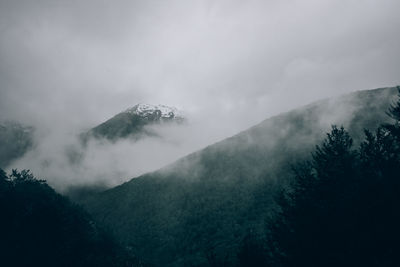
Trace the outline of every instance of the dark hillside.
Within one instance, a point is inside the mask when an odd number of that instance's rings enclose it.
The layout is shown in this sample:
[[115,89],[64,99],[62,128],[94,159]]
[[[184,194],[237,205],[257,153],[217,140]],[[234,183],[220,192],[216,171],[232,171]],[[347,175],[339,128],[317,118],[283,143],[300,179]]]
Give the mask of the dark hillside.
[[390,120],[385,113],[396,93],[395,87],[357,92],[334,99],[323,100],[295,110],[270,118],[251,128],[236,135],[183,158],[161,170],[138,177],[122,185],[89,198],[84,204],[95,218],[110,227],[119,238],[137,252],[139,257],[158,266],[210,266],[234,265],[237,261],[239,246],[247,235],[265,236],[265,221],[274,216],[276,206],[273,199],[278,189],[293,176],[291,165],[309,155],[315,145],[322,140],[332,124],[343,125],[347,128],[357,144],[361,142],[364,128],[375,129],[382,123]]
[[45,181],[36,179],[29,171],[18,172],[14,169],[9,176],[0,168],[0,211],[1,215],[0,226],[0,266],[113,266],[141,266],[135,257],[117,242],[111,236],[95,223],[89,214],[80,207],[54,191]]

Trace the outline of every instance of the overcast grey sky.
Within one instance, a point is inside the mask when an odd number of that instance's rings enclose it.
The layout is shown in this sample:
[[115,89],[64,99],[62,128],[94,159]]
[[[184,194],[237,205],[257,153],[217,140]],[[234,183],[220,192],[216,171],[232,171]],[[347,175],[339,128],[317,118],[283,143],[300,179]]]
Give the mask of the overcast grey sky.
[[[72,184],[105,181],[110,184],[117,184],[129,178],[161,167],[193,151],[245,129],[272,115],[306,104],[312,101],[356,90],[390,86],[400,84],[400,0],[266,0],[262,1],[222,0],[158,0],[129,1],[105,0],[0,0],[0,120],[10,119],[37,126],[37,146],[11,167],[31,169],[37,175],[59,188]],[[135,143],[126,140],[116,144],[94,145],[86,149],[81,166],[71,166],[64,152],[73,147],[79,150],[75,135],[84,129],[92,127],[138,102],[172,105],[184,109],[192,124],[179,128],[162,129],[166,141],[151,139]]]
[[53,124],[55,120],[71,126],[92,126],[118,112],[139,102],[160,103],[177,106],[194,114],[233,115],[237,117],[235,129],[246,127],[273,114],[290,109],[317,99],[356,90],[388,86],[400,83],[400,0],[283,0],[241,1],[237,0],[171,1],[42,0],[0,0],[0,119],[12,119]]

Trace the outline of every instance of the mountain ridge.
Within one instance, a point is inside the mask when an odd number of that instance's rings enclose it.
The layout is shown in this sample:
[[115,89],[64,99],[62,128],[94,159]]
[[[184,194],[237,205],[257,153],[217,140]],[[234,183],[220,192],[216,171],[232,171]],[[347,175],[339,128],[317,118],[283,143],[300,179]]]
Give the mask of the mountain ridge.
[[259,236],[266,235],[265,223],[275,214],[277,207],[273,197],[292,176],[291,166],[309,154],[317,143],[323,139],[331,124],[345,125],[358,144],[363,139],[363,128],[375,129],[381,124],[390,120],[385,113],[396,93],[395,87],[356,92],[333,99],[325,99],[267,119],[248,129],[196,152],[192,153],[157,171],[145,174],[104,192],[90,197],[83,203],[93,216],[112,229],[121,240],[135,249],[141,258],[158,266],[182,266],[194,263],[199,266],[209,264],[209,253],[218,255],[230,264],[234,264],[239,244],[249,232]]

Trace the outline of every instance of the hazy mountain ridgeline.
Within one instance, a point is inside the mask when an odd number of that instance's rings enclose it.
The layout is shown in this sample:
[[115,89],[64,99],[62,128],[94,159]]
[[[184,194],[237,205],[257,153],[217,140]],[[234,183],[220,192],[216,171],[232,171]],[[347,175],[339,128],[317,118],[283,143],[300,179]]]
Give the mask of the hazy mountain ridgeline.
[[119,113],[110,119],[93,128],[86,133],[82,134],[81,137],[85,143],[92,137],[100,139],[104,138],[110,141],[115,141],[122,138],[130,138],[137,140],[149,136],[158,136],[158,133],[151,129],[144,127],[151,125],[165,123],[182,123],[185,119],[180,114],[176,108],[161,105],[138,104],[133,107]]
[[34,143],[33,133],[34,129],[33,127],[23,125],[19,123],[11,121],[7,121],[0,124],[0,168],[4,168],[8,166],[11,162],[23,156],[27,151],[31,149]]
[[331,124],[344,125],[353,137],[357,146],[364,137],[363,128],[373,130],[390,119],[386,113],[396,92],[396,88],[386,88],[357,92],[334,99],[323,100],[281,115],[270,118],[239,134],[183,158],[161,170],[141,176],[119,186],[86,199],[84,204],[95,218],[109,227],[121,241],[130,246],[141,259],[159,266],[175,265],[180,266],[191,265],[195,266],[208,265],[235,265],[239,248],[246,236],[265,237],[267,229],[265,222],[274,217],[277,206],[274,200],[275,195],[293,176],[291,165],[307,157],[317,143],[323,139]]

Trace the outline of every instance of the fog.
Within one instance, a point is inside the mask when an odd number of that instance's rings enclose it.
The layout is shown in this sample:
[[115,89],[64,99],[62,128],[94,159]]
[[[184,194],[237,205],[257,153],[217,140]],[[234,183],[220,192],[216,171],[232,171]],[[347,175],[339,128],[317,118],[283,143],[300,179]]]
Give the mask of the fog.
[[[127,138],[111,142],[106,139],[89,139],[87,144],[83,145],[78,133],[68,132],[64,128],[45,131],[35,130],[35,146],[21,158],[13,162],[8,168],[10,170],[14,168],[23,168],[32,170],[37,176],[47,180],[50,184],[60,190],[64,190],[72,186],[84,186],[96,184],[107,187],[118,185],[132,178],[164,166],[190,153],[222,139],[228,135],[229,131],[223,125],[203,124],[203,118],[193,117],[193,121],[182,124],[175,123],[145,126],[152,132],[157,133],[155,137],[147,136],[138,140]],[[210,127],[214,130],[204,130]]]
[[[390,86],[400,84],[400,38],[398,32],[400,25],[400,2],[396,0],[340,1],[329,0],[247,1],[61,1],[54,0],[30,1],[1,0],[0,5],[0,120],[15,120],[36,127],[36,147],[23,158],[14,163],[12,167],[27,168],[56,186],[101,182],[114,185],[140,174],[157,169],[187,154],[245,129],[271,116],[319,99],[338,95],[356,90]],[[144,139],[136,143],[126,140],[112,144],[91,142],[85,151],[79,146],[76,136],[139,102],[176,106],[186,112],[189,124],[177,127],[162,126],[159,130],[164,138]],[[82,154],[79,164],[68,162],[68,153]]]

